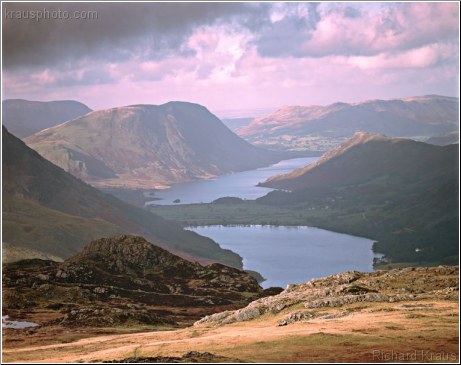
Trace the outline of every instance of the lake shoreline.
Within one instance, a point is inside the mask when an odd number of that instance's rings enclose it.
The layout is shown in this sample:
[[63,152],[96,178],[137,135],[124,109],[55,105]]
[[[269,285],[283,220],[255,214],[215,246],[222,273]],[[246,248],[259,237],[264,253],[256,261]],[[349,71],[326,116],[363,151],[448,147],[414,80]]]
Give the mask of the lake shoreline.
[[229,249],[243,257],[243,269],[256,271],[268,280],[261,284],[266,288],[274,286],[279,287],[285,287],[289,284],[294,284],[308,281],[314,278],[335,274],[342,271],[354,270],[368,272],[374,271],[373,261],[377,254],[372,251],[373,242],[369,239],[330,231],[315,227],[303,226],[236,225],[228,226],[220,225],[197,226],[184,228],[213,239],[224,249]]

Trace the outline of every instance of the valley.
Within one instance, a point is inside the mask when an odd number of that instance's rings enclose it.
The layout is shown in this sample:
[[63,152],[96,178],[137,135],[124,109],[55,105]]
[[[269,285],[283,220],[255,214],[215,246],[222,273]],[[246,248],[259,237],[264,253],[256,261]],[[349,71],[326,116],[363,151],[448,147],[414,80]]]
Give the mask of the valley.
[[[267,167],[174,185],[168,190],[104,188],[104,193],[74,177],[44,159],[3,128],[4,169],[3,219],[6,259],[3,264],[3,313],[10,321],[29,322],[38,326],[21,328],[3,328],[3,359],[32,361],[213,362],[318,362],[343,360],[378,362],[398,349],[399,356],[419,356],[423,361],[437,357],[456,362],[457,326],[458,266],[449,266],[457,263],[456,204],[457,145],[441,146],[361,132],[319,157],[290,158]],[[401,346],[402,337],[412,339]]]
[[458,257],[457,212],[457,173],[457,145],[440,147],[405,139],[389,138],[373,134],[357,133],[353,138],[305,167],[297,169],[290,173],[273,176],[259,186],[284,189],[273,191],[255,200],[221,199],[209,204],[195,204],[176,206],[164,206],[154,205],[149,208],[152,212],[180,222],[183,226],[238,225],[310,226],[367,238],[376,241],[373,246],[374,251],[384,254],[384,258],[376,263],[381,267],[400,265],[455,263]]
[[[322,154],[313,145],[290,152],[275,139],[277,152],[255,148],[224,129],[223,125],[199,105],[175,102],[159,106],[134,106],[95,112],[44,130],[25,140],[53,162],[48,161],[3,128],[3,281],[2,291],[4,324],[17,324],[18,328],[3,328],[3,358],[52,361],[198,362],[324,361],[349,360],[378,362],[396,347],[405,356],[440,356],[455,362],[458,356],[454,346],[458,335],[456,328],[457,272],[457,264],[459,237],[456,233],[457,145],[438,146],[416,141],[362,132],[355,133],[352,138],[318,139],[328,151]],[[200,139],[183,118],[186,112],[198,113],[197,120],[209,119],[221,142]],[[213,173],[169,176],[180,163],[182,171],[195,171],[191,163]],[[417,337],[403,350],[394,331]],[[251,157],[247,160],[237,153],[220,167],[213,162],[237,150]],[[81,142],[95,137],[100,135],[103,145]],[[154,135],[159,138],[150,151],[143,151]],[[131,146],[121,140],[128,134],[134,140]],[[429,323],[434,330],[417,336]],[[164,162],[149,165],[153,155]],[[207,160],[206,149],[217,153]],[[422,345],[427,349],[424,354],[416,352]],[[351,358],[349,346],[356,348]],[[335,347],[334,356],[326,349]],[[168,138],[162,140],[162,127]]]
[[1,79],[2,217],[2,293],[1,364],[46,363],[459,363],[460,125],[459,75],[460,5],[453,1],[356,2],[296,1],[121,1],[93,2],[2,1]]
[[67,173],[42,157],[11,134],[3,126],[2,135],[3,176],[2,205],[2,223],[3,241],[7,244],[2,246],[2,250],[9,251],[4,257],[25,258],[42,257],[40,258],[64,259],[73,255],[92,239],[119,234],[137,234],[145,237],[154,243],[192,261],[199,261],[203,263],[221,262],[241,269],[241,257],[232,252],[223,250],[212,240],[184,230],[175,222],[166,220],[147,211],[121,201],[111,195],[105,194]]

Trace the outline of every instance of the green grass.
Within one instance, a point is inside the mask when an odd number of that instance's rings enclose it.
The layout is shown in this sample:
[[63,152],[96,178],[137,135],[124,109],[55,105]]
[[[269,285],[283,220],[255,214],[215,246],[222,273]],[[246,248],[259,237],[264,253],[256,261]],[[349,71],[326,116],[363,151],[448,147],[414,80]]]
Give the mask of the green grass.
[[221,204],[194,204],[175,206],[151,206],[149,210],[165,218],[175,220],[179,222],[184,226],[221,225],[284,225],[289,226],[308,225],[313,222],[313,217],[318,219],[327,215],[326,213],[318,210],[314,211],[295,211],[290,209],[258,204],[253,201],[246,201],[240,204],[229,205]]

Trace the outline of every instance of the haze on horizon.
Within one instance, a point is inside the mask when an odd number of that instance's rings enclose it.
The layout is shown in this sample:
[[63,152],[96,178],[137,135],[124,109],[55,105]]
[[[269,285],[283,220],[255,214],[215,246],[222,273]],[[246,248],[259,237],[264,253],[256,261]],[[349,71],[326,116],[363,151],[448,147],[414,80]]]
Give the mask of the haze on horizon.
[[[3,71],[3,98],[20,98],[43,101],[69,99],[79,100],[94,109],[141,103],[159,104],[172,100],[195,102],[206,106],[213,112],[251,109],[270,110],[285,105],[329,104],[338,101],[350,102],[376,98],[387,99],[430,94],[459,96],[459,6],[458,2],[364,3],[291,3],[3,3],[2,16],[3,28],[2,51]],[[98,18],[93,20],[69,19],[11,19],[5,16],[5,11],[40,10],[46,8],[70,11],[97,10]]]

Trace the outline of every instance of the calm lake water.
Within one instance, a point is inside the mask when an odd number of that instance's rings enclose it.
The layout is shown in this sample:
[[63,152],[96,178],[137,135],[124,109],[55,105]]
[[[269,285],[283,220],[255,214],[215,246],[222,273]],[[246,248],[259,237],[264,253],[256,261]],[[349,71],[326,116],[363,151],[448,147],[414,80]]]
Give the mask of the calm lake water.
[[4,316],[2,316],[2,327],[5,328],[21,329],[24,328],[40,326],[38,324],[31,322],[20,321],[16,321],[10,320],[8,315]]
[[273,190],[269,188],[257,187],[255,185],[266,180],[270,176],[283,173],[291,172],[293,169],[305,166],[316,161],[319,157],[308,157],[285,160],[271,166],[248,171],[224,175],[212,180],[201,180],[173,185],[170,189],[155,191],[155,196],[162,199],[145,203],[147,204],[172,205],[174,200],[179,199],[181,204],[202,203],[209,203],[218,198],[227,196],[238,197],[244,199],[255,199],[264,195]]
[[285,288],[287,284],[305,282],[311,279],[330,275],[349,270],[368,271],[373,271],[372,264],[373,258],[378,255],[374,254],[371,249],[373,241],[368,239],[329,231],[311,227],[264,226],[255,225],[251,226],[212,226],[190,227],[188,229],[213,239],[223,248],[230,249],[243,257],[244,269],[259,271],[267,280],[261,284],[265,288],[273,286],[277,286]]

